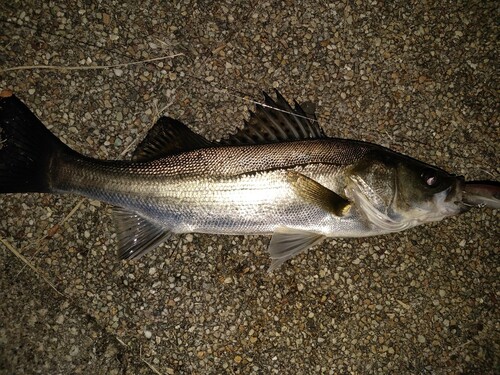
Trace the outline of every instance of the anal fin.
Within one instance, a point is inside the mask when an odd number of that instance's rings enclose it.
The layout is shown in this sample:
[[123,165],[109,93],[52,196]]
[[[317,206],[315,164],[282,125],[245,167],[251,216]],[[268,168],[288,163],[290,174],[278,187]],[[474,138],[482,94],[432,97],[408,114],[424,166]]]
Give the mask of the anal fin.
[[302,230],[283,227],[276,230],[271,239],[268,249],[272,260],[268,272],[271,272],[279,267],[289,259],[311,247],[323,240],[326,237],[321,234]]
[[159,245],[171,235],[171,232],[133,212],[130,212],[121,208],[115,207],[113,211],[113,215],[116,227],[119,249],[119,259],[138,259]]

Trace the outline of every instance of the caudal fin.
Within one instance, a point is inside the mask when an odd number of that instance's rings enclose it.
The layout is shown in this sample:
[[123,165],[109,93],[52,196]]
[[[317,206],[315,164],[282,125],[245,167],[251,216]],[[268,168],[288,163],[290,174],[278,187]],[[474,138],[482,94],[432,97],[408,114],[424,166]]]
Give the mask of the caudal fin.
[[53,159],[59,152],[66,152],[70,149],[65,145],[43,125],[41,121],[16,96],[3,93],[0,99],[0,193],[45,192],[50,192],[50,166]]

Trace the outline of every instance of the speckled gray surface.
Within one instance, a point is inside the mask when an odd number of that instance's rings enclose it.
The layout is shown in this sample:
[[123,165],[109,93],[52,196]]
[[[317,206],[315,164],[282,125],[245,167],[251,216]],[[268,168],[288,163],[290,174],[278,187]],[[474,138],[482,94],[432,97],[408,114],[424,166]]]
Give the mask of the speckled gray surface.
[[[397,234],[366,239],[330,240],[298,257],[270,276],[267,272],[266,237],[180,235],[137,263],[121,262],[115,256],[116,244],[108,206],[76,197],[33,194],[0,196],[0,236],[39,269],[39,274],[28,268],[3,243],[0,247],[0,373],[87,374],[241,374],[381,373],[418,374],[499,373],[499,212],[485,209]],[[92,70],[22,70],[1,72],[0,87],[14,90],[65,143],[83,153],[102,158],[121,158],[144,136],[159,112],[179,119],[210,139],[217,139],[241,126],[253,99],[261,99],[260,91],[278,88],[289,99],[316,102],[318,118],[328,135],[361,139],[379,143],[472,179],[500,179],[498,167],[498,2],[378,2],[342,1],[330,4],[301,1],[216,2],[179,2],[175,6],[146,1],[137,6],[116,1],[29,2],[12,1],[0,4],[1,69],[29,65],[85,66],[112,65],[182,53],[179,57],[144,64]],[[63,220],[78,205],[75,213]]]

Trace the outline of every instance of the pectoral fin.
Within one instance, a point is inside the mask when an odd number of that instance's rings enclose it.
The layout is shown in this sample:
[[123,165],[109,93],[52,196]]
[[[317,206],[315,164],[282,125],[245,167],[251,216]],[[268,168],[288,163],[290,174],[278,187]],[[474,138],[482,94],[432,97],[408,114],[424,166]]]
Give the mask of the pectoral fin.
[[119,249],[119,255],[120,259],[138,259],[156,247],[168,238],[172,234],[168,230],[156,224],[149,221],[138,214],[116,207],[113,212],[117,233]]
[[296,229],[286,228],[279,228],[274,232],[268,248],[272,261],[268,271],[268,273],[278,268],[286,261],[294,256],[318,243],[324,239],[324,236],[320,234]]
[[308,177],[300,173],[293,171],[287,171],[287,176],[290,183],[296,191],[298,195],[305,199],[306,201],[319,206],[337,216],[343,216],[347,214],[351,206],[349,201],[336,193]]

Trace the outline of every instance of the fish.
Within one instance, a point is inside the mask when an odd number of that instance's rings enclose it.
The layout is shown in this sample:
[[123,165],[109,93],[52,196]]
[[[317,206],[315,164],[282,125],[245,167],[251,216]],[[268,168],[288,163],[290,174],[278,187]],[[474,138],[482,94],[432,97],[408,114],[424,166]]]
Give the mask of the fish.
[[[402,231],[425,223],[437,221],[466,211],[477,204],[485,204],[484,191],[467,185],[464,177],[451,174],[439,168],[376,144],[357,140],[327,137],[316,119],[314,105],[290,104],[277,90],[275,99],[264,92],[264,103],[258,103],[240,130],[218,141],[211,141],[192,131],[184,123],[170,117],[161,116],[137,147],[130,160],[101,160],[83,155],[67,146],[50,131],[23,102],[10,92],[0,97],[0,193],[30,193],[75,194],[112,205],[120,259],[137,259],[157,247],[172,235],[191,232],[227,235],[263,234],[272,235],[268,248],[271,260],[270,271],[274,270],[296,255],[330,237],[366,237]],[[470,199],[464,202],[464,194]]]

